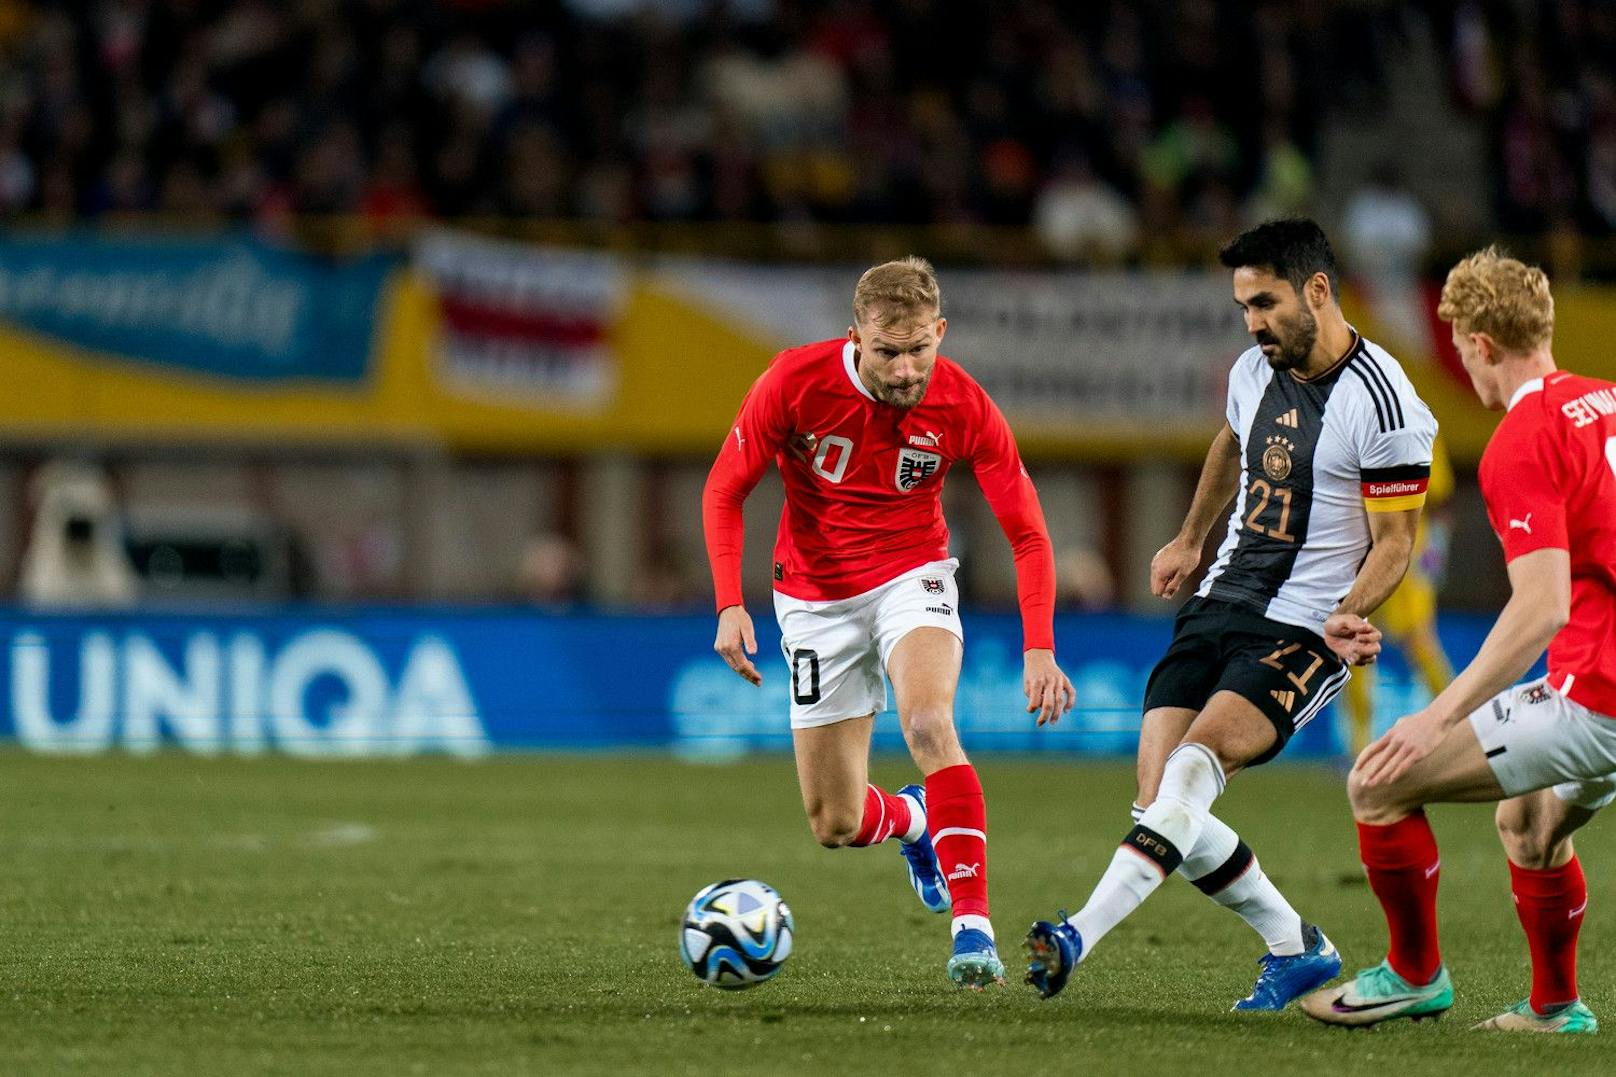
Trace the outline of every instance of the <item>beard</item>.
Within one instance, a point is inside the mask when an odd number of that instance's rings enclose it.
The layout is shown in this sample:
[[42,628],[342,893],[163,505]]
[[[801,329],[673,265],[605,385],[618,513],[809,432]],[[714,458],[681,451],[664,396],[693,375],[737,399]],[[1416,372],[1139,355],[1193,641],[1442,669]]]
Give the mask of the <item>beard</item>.
[[1265,353],[1265,357],[1271,368],[1277,371],[1289,371],[1306,362],[1316,344],[1318,333],[1318,324],[1311,312],[1303,308],[1294,320],[1279,326],[1282,335],[1277,336],[1266,331],[1256,334],[1255,338],[1260,345],[1277,345],[1278,351],[1272,355]]
[[875,394],[881,403],[901,409],[907,410],[919,405],[925,396],[931,376],[929,372],[918,381],[901,385],[881,384]]

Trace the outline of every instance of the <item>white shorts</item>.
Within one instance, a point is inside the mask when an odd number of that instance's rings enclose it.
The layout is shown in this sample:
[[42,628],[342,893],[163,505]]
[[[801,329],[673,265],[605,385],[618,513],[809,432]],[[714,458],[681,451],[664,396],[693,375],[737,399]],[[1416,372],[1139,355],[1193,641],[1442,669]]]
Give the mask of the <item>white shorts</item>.
[[886,706],[885,671],[887,660],[899,640],[916,628],[938,626],[964,639],[958,608],[958,590],[954,577],[959,561],[949,559],[925,564],[861,595],[834,601],[804,601],[775,592],[774,601],[782,636],[781,646],[790,670],[791,728],[796,729],[817,727],[883,711]]
[[1497,780],[1509,798],[1551,786],[1560,799],[1589,810],[1599,810],[1616,800],[1616,718],[1605,717],[1559,694],[1543,678],[1507,689],[1470,715],[1469,719]]

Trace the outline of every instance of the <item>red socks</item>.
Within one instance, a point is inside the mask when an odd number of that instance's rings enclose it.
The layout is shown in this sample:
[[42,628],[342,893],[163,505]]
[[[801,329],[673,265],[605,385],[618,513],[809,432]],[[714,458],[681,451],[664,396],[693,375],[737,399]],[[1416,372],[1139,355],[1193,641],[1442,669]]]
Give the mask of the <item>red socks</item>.
[[989,915],[986,872],[985,837],[986,818],[983,791],[973,766],[962,764],[937,771],[926,778],[927,821],[939,864],[948,884],[954,917],[973,915],[985,917]]
[[912,822],[910,804],[905,798],[887,792],[873,785],[868,785],[864,805],[862,822],[858,833],[850,844],[856,847],[877,844],[895,835],[901,836],[909,830]]
[[1357,823],[1361,857],[1371,887],[1382,906],[1387,919],[1390,939],[1388,960],[1394,972],[1413,985],[1429,984],[1441,969],[1436,920],[1436,898],[1439,875],[1439,858],[1435,839],[1423,810],[1387,826]]
[[1587,902],[1586,883],[1578,860],[1574,855],[1564,866],[1542,870],[1527,869],[1510,862],[1511,884],[1517,913],[1528,940],[1532,964],[1531,1007],[1540,1014],[1577,999],[1576,964],[1577,941]]

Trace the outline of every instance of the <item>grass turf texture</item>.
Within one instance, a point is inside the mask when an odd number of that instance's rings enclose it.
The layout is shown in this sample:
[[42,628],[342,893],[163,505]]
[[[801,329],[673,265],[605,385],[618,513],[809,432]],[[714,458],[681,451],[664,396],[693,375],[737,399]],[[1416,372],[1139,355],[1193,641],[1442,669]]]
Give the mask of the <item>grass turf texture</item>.
[[[1513,1037],[1465,1031],[1526,994],[1527,959],[1486,806],[1442,807],[1432,813],[1443,854],[1441,917],[1459,1002],[1446,1022],[1355,1033],[1319,1027],[1298,1013],[1238,1016],[1225,1012],[1253,981],[1260,940],[1177,878],[1102,944],[1059,999],[1041,1003],[1026,986],[969,995],[946,983],[947,918],[924,913],[907,886],[897,849],[823,851],[808,836],[787,759],[707,767],[650,758],[506,758],[486,762],[324,763],[156,758],[45,759],[0,751],[0,976],[0,1072],[672,1074],[995,1072],[1393,1073],[1610,1072],[1600,1038]],[[995,920],[1016,977],[1021,934],[1032,919],[1081,902],[1128,826],[1129,768],[984,759]],[[1240,777],[1218,805],[1304,914],[1322,924],[1352,970],[1383,955],[1383,924],[1361,874],[1339,775],[1281,765]],[[703,988],[677,961],[678,914],[700,885],[730,875],[756,875],[780,889],[796,912],[798,948],[779,979],[744,993]],[[1609,975],[1616,848],[1597,822],[1581,842],[1594,901],[1583,935],[1583,997],[1598,1014],[1616,1020]],[[909,779],[905,762],[880,759],[872,777],[894,787]]]

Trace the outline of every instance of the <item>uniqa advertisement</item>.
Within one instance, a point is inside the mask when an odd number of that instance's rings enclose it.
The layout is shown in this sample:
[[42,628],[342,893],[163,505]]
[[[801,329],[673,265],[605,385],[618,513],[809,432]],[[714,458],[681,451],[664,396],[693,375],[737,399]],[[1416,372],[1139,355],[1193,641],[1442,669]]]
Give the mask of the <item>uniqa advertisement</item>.
[[[758,620],[762,689],[742,681],[711,652],[713,620],[706,616],[550,615],[515,609],[365,609],[228,616],[161,614],[31,616],[15,611],[0,613],[0,733],[32,751],[50,753],[152,752],[164,746],[202,755],[276,752],[309,757],[392,757],[432,753],[473,758],[498,750],[658,749],[700,759],[788,748],[788,672],[772,622]],[[1077,689],[1077,708],[1054,726],[1036,729],[1024,710],[1019,620],[1012,616],[970,616],[955,717],[970,751],[1112,756],[1135,751],[1144,683],[1171,635],[1170,620],[1116,615],[1068,615],[1057,618],[1057,654]],[[1377,720],[1384,726],[1425,701],[1394,654],[1386,656],[1377,679]],[[1283,758],[1338,756],[1342,741],[1328,710],[1298,734]],[[1443,638],[1456,662],[1473,655],[1488,626],[1483,620],[1449,617],[1442,624]],[[877,747],[902,750],[895,714],[877,718]]]

